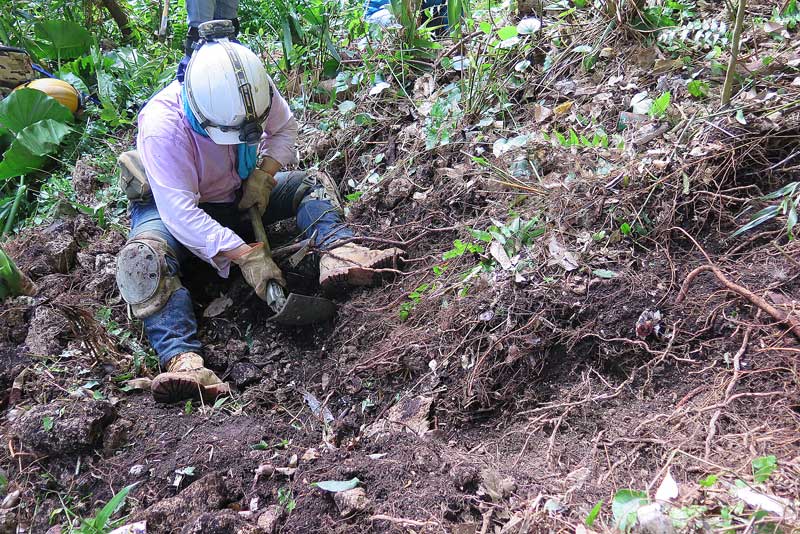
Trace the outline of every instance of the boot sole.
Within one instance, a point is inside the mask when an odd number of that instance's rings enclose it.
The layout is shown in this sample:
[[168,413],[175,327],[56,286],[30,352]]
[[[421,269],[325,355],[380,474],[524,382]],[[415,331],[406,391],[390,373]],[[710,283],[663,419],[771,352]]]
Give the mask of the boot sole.
[[222,395],[229,394],[230,390],[227,384],[219,384],[208,386],[203,386],[199,384],[194,380],[180,376],[179,373],[164,373],[156,377],[152,384],[151,389],[154,400],[159,403],[169,404],[187,400],[208,402],[212,402]]
[[395,263],[399,258],[402,252],[398,250],[394,253],[386,256],[366,266],[359,266],[345,267],[331,271],[325,279],[320,281],[320,286],[325,293],[334,291],[349,285],[354,286],[368,286],[373,285],[382,278],[381,273],[374,272],[374,269],[378,269],[385,268]]

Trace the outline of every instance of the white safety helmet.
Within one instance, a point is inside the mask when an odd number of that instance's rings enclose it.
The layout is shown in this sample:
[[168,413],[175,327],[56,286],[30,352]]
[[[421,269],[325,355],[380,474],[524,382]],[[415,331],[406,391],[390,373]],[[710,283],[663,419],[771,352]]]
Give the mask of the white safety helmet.
[[185,74],[185,86],[189,107],[214,143],[228,145],[243,143],[256,144],[261,136],[263,123],[269,113],[272,97],[272,89],[270,79],[261,61],[253,52],[243,45],[231,42],[226,37],[205,43],[193,53]]

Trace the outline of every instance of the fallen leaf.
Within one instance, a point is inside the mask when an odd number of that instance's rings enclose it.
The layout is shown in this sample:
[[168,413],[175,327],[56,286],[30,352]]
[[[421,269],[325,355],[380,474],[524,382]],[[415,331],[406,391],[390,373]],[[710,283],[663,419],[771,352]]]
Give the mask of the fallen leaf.
[[653,103],[653,99],[649,97],[647,92],[643,91],[633,96],[631,100],[631,105],[633,113],[642,115],[646,115],[649,111]]
[[614,271],[605,269],[596,269],[591,272],[595,275],[600,278],[609,279],[617,277],[618,273]]
[[305,451],[301,457],[301,462],[310,462],[315,460],[319,458],[319,453],[316,448],[310,448]]
[[539,104],[534,104],[534,118],[537,123],[543,122],[553,115],[553,110]]
[[369,96],[375,96],[380,94],[386,89],[390,87],[390,84],[386,82],[380,82],[371,87],[368,93]]
[[656,490],[655,499],[657,501],[670,501],[678,497],[679,493],[678,485],[672,476],[669,470],[668,470],[657,491]]
[[221,295],[221,296],[215,299],[208,305],[204,311],[203,316],[209,318],[215,317],[220,315],[229,307],[233,304],[232,299],[225,295]]
[[149,378],[143,377],[141,378],[136,378],[128,380],[123,383],[123,387],[127,387],[129,391],[149,391],[151,388],[152,380]]
[[500,265],[503,270],[511,270],[514,266],[504,248],[502,244],[497,241],[493,241],[489,247],[489,251],[491,255]]
[[355,476],[354,478],[346,481],[329,480],[317,482],[312,484],[322,490],[333,493],[336,493],[349,490],[355,488],[361,481]]
[[433,401],[432,397],[418,396],[410,398],[406,397],[389,409],[385,418],[377,421],[368,426],[365,430],[365,436],[370,437],[379,434],[391,432],[412,432],[422,436],[430,430],[430,412]]
[[574,253],[566,249],[558,240],[555,236],[552,236],[548,244],[548,249],[550,253],[551,257],[550,263],[559,265],[567,271],[571,271],[577,269],[579,265],[578,261]]
[[541,29],[542,25],[541,20],[537,18],[533,17],[528,17],[519,21],[516,28],[518,33],[522,35],[526,35],[536,33]]
[[530,138],[530,136],[522,134],[509,139],[501,138],[496,140],[493,144],[492,150],[495,157],[499,157],[504,154],[512,150],[525,146]]
[[573,105],[574,101],[567,101],[555,107],[553,111],[556,116],[564,115],[570,110]]
[[791,506],[791,503],[778,497],[758,492],[747,487],[736,489],[736,497],[737,497],[752,507],[770,512],[782,517],[785,515],[787,506]]
[[783,31],[787,27],[783,24],[778,22],[772,21],[766,21],[764,24],[764,29],[766,33],[778,33]]
[[285,476],[290,477],[297,471],[297,467],[283,467],[281,468],[275,468],[274,471]]

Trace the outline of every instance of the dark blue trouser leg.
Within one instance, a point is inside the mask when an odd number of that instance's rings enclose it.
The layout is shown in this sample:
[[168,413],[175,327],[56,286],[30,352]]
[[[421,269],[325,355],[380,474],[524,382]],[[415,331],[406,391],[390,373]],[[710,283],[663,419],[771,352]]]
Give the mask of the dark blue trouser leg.
[[[165,366],[172,357],[185,352],[201,352],[202,345],[197,337],[197,324],[189,291],[184,287],[180,287],[170,298],[165,306],[154,314],[143,319],[146,335],[152,346],[158,355],[161,365]],[[180,264],[189,258],[189,253],[170,233],[161,219],[155,204],[152,200],[148,202],[132,202],[131,216],[132,226],[129,236],[130,239],[144,232],[155,233],[167,241],[177,258],[167,257],[167,265],[170,275],[180,275]]]
[[[275,176],[278,183],[272,193],[264,221],[266,225],[295,216],[298,228],[309,238],[316,232],[315,245],[326,250],[338,240],[353,237],[353,232],[345,226],[341,216],[329,201],[315,198],[310,189],[300,201],[295,213],[294,207],[297,191],[302,185],[307,173],[299,171],[279,173]],[[321,184],[315,187],[322,190]]]
[[[278,184],[272,193],[264,221],[268,225],[295,216],[298,228],[309,238],[317,231],[316,244],[322,248],[328,248],[337,240],[352,237],[354,233],[345,226],[340,215],[327,200],[315,199],[309,190],[300,201],[296,211],[294,205],[299,190],[307,173],[296,171],[276,174]],[[143,319],[146,334],[163,367],[172,357],[185,352],[201,352],[202,346],[197,335],[197,323],[190,294],[186,288],[181,287],[170,298],[164,307],[152,315]],[[170,274],[180,275],[181,265],[191,258],[191,254],[171,234],[162,220],[155,203],[151,200],[131,203],[131,217],[132,227],[128,238],[132,238],[144,232],[156,233],[164,239],[175,253],[176,258],[166,258]],[[234,204],[213,203],[200,205],[212,218],[235,231],[241,232],[241,215]]]

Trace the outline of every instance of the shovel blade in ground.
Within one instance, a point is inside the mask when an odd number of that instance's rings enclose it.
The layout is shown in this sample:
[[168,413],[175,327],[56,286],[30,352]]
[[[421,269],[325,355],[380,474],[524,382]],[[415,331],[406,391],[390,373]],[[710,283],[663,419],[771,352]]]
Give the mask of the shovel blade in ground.
[[294,326],[302,326],[325,322],[331,319],[335,315],[336,309],[335,305],[332,301],[322,298],[290,293],[286,299],[285,305],[273,316],[269,320],[280,324]]

